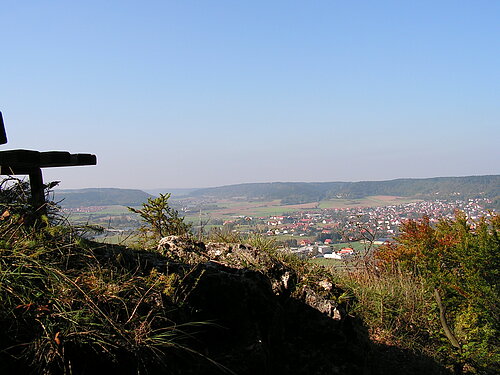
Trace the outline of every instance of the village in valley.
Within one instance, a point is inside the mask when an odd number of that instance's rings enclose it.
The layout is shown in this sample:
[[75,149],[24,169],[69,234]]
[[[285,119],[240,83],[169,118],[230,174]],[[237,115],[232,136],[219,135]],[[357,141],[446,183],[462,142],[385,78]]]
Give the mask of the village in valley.
[[399,225],[406,220],[412,219],[417,220],[425,216],[434,223],[443,218],[453,219],[457,210],[463,211],[472,222],[476,221],[483,217],[491,217],[491,212],[485,207],[492,202],[484,197],[479,199],[421,201],[394,205],[370,207],[340,208],[316,210],[297,212],[285,215],[275,215],[257,218],[245,216],[240,216],[227,220],[222,224],[241,232],[249,232],[258,228],[268,236],[272,236],[284,244],[284,248],[302,257],[312,258],[346,259],[369,247],[380,245],[391,241],[398,232]]
[[[265,215],[254,206],[240,212],[232,206],[232,213],[224,210],[230,203],[218,201],[189,201],[188,205],[185,200],[174,201],[180,212],[193,226],[193,231],[203,235],[208,235],[214,230],[237,233],[245,236],[258,233],[274,240],[281,245],[283,250],[291,252],[303,258],[347,259],[366,250],[391,241],[397,235],[400,225],[406,220],[413,219],[417,220],[427,216],[432,224],[443,218],[452,219],[457,210],[463,211],[472,222],[491,215],[490,208],[492,201],[487,198],[418,200],[405,200],[400,203],[393,196],[384,206],[382,197],[378,197],[380,205],[358,203],[352,206],[322,208],[317,205],[289,206],[285,205],[276,207],[271,214]],[[90,206],[84,207],[65,208],[64,211],[71,220],[100,225],[104,230],[97,238],[106,241],[119,242],[133,237],[140,225],[138,217],[123,206]]]

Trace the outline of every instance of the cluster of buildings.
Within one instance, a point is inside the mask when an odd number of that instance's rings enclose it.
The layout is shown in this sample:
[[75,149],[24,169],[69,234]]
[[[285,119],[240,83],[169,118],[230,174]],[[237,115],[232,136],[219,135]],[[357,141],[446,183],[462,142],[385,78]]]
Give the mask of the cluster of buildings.
[[83,206],[79,207],[65,207],[61,208],[62,212],[73,213],[93,213],[101,211],[107,208],[105,207],[107,206]]
[[482,217],[487,217],[492,214],[485,207],[491,201],[482,198],[474,199],[450,201],[444,200],[424,201],[395,205],[374,207],[323,209],[319,212],[301,212],[286,216],[272,216],[266,220],[269,235],[288,234],[298,236],[315,235],[324,238],[322,242],[335,242],[335,239],[331,239],[324,236],[333,233],[339,233],[345,236],[341,239],[353,241],[353,234],[362,239],[370,235],[374,236],[373,240],[382,237],[393,237],[397,232],[399,227],[403,221],[411,219],[419,219],[426,215],[432,222],[436,222],[443,218],[453,218],[457,210],[464,212],[470,220],[476,220]]
[[351,247],[346,246],[339,249],[328,245],[318,245],[313,245],[303,246],[297,247],[283,248],[283,250],[288,251],[302,258],[320,258],[335,259],[340,260],[349,258],[356,254],[356,251]]
[[463,211],[469,219],[474,220],[492,215],[485,207],[492,202],[487,199],[481,199],[420,201],[406,204],[372,207],[343,208],[302,211],[286,215],[263,218],[241,218],[240,231],[244,231],[247,225],[260,226],[268,236],[278,236],[293,252],[309,257],[321,257],[339,259],[351,256],[356,252],[350,247],[339,248],[333,244],[358,241],[370,242],[375,245],[383,244],[396,235],[400,226],[405,220],[421,218],[426,215],[432,223],[444,218],[453,218],[457,210]]

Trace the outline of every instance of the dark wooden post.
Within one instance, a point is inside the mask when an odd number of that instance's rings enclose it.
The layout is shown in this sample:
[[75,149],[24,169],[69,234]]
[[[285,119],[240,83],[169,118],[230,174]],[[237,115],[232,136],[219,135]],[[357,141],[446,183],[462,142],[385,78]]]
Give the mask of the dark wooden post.
[[39,218],[47,214],[47,209],[45,199],[43,179],[41,168],[32,168],[29,172],[29,177],[31,192],[32,203],[36,213]]

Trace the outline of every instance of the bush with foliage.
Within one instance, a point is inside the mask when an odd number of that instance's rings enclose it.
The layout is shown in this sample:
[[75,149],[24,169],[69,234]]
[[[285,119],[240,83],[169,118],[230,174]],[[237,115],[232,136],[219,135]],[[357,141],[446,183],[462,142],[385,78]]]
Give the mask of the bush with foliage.
[[500,216],[494,213],[478,221],[470,220],[461,212],[457,212],[454,219],[442,219],[433,226],[427,216],[418,221],[411,220],[402,224],[399,235],[394,243],[381,247],[376,255],[383,273],[388,274],[403,272],[407,278],[416,278],[422,280],[427,295],[433,298],[432,309],[428,312],[431,322],[425,327],[429,332],[431,342],[435,343],[438,353],[452,365],[457,373],[467,370],[482,373],[500,373],[500,351],[500,284],[500,241],[499,237],[500,223]]
[[190,233],[191,225],[185,222],[183,217],[179,217],[179,212],[170,206],[168,201],[171,195],[170,193],[166,194],[160,194],[160,196],[156,198],[148,198],[147,202],[143,204],[141,209],[139,209],[128,207],[129,210],[137,214],[141,217],[143,224],[140,229],[146,243],[151,242],[155,242],[162,238],[170,235],[183,236],[188,236]]

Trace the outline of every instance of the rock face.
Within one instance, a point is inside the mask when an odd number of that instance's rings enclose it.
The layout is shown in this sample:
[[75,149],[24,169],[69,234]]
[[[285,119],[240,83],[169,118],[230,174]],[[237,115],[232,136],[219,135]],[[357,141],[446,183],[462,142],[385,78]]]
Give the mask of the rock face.
[[243,269],[236,269],[217,264],[207,264],[202,267],[201,273],[193,276],[196,282],[186,302],[193,310],[193,317],[197,320],[214,322],[217,326],[209,327],[203,335],[198,337],[205,345],[211,358],[227,367],[238,374],[357,374],[362,372],[366,354],[360,342],[351,326],[331,317],[332,311],[322,312],[294,298],[282,298],[274,293],[268,278],[259,272]]
[[233,243],[199,242],[175,236],[168,236],[160,240],[157,249],[160,253],[173,260],[186,262],[191,265],[205,263],[210,263],[212,268],[217,264],[234,269],[241,269],[257,271],[266,276],[274,294],[281,297],[289,297],[293,295],[307,304],[328,316],[340,319],[340,313],[336,302],[330,298],[325,298],[325,296],[331,297],[334,290],[333,282],[324,275],[314,278],[308,277],[308,283],[300,282],[296,269],[287,265],[269,253],[244,244]]
[[[368,354],[365,341],[357,334],[348,318],[341,313],[342,309],[332,297],[333,282],[321,278],[306,285],[294,269],[267,253],[242,244],[198,243],[171,236],[160,240],[158,251],[173,260],[186,260],[197,268],[184,280],[187,293],[182,303],[191,310],[193,320],[214,322],[202,333],[197,335],[199,349],[209,357],[237,374],[351,374],[370,373],[365,365]],[[220,373],[221,368],[211,366],[203,369],[203,373]]]

